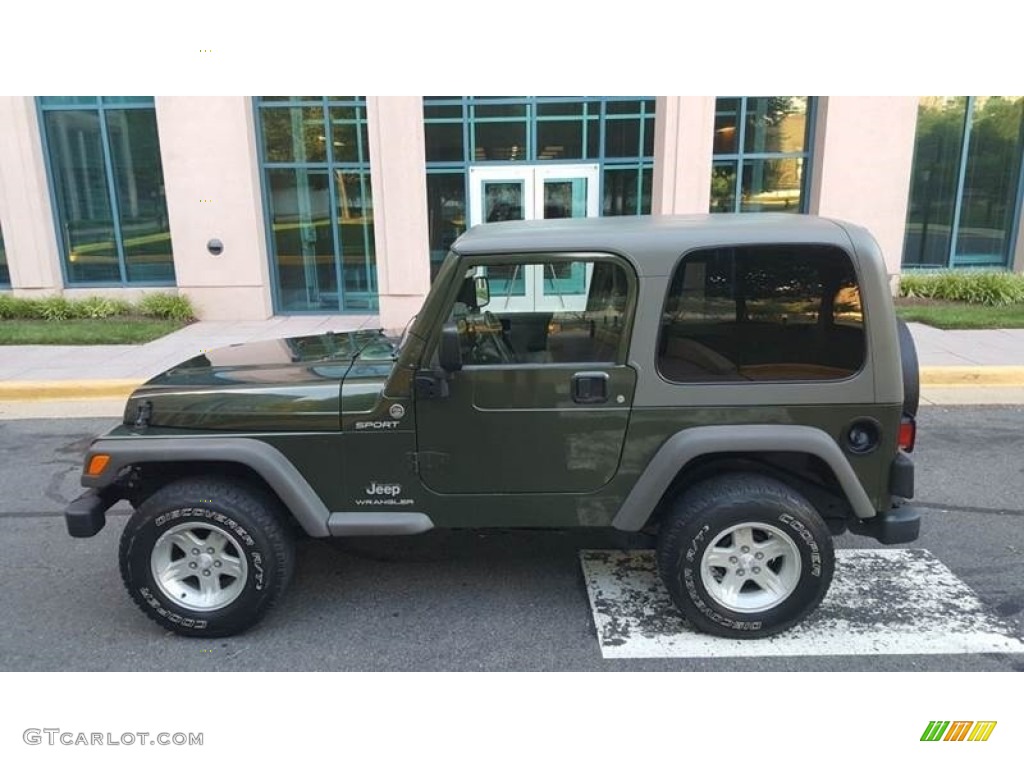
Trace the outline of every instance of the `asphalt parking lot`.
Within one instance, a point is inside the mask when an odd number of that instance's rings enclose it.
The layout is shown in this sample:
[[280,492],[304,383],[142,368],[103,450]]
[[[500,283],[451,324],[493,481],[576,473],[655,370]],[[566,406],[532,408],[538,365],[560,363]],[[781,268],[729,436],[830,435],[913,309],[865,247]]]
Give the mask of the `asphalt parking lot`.
[[[108,418],[0,420],[0,585],[0,670],[715,670],[1024,670],[1024,652],[837,653],[832,646],[808,644],[796,654],[732,655],[724,644],[707,643],[698,654],[616,658],[604,654],[579,555],[582,550],[642,549],[650,543],[605,532],[435,532],[419,537],[367,540],[299,542],[299,569],[290,591],[264,622],[243,636],[215,641],[183,639],[163,631],[140,613],[125,595],[116,567],[117,542],[127,511],[111,512],[106,528],[93,539],[73,540],[66,535],[60,509],[77,494],[80,457],[91,436],[114,423]],[[928,509],[920,540],[909,547],[926,552],[965,585],[970,597],[955,598],[951,610],[968,610],[970,600],[1013,645],[1024,633],[1024,406],[932,407],[922,409],[916,453],[918,501]],[[928,614],[931,602],[910,591],[892,598],[906,615]],[[845,535],[836,542],[843,549],[873,549],[871,540]],[[841,623],[849,609],[840,604],[830,609]]]

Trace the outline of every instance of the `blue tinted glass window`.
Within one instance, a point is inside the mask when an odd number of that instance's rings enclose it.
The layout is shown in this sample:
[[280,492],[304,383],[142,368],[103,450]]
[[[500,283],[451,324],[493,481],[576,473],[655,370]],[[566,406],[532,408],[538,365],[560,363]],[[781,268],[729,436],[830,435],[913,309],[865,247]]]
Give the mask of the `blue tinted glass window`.
[[39,101],[42,105],[49,106],[54,106],[97,105],[99,102],[99,96],[45,96],[39,97]]
[[[67,284],[174,284],[173,256],[155,114],[151,97],[43,97],[39,99],[41,123],[59,241]],[[83,106],[85,98],[91,99],[94,106]]]
[[807,171],[810,155],[810,132],[813,119],[814,99],[806,96],[768,96],[764,97],[721,97],[717,99],[713,139],[713,156],[710,211],[715,212],[805,212]]
[[950,97],[930,96],[920,98],[903,258],[903,267],[1006,267],[1010,261],[1021,196],[1021,163],[1024,152],[1024,97]]
[[263,97],[255,98],[275,300],[278,311],[297,312],[377,311],[378,299],[371,184],[365,97]]
[[0,228],[0,286],[10,286],[10,278],[4,241],[2,228]]

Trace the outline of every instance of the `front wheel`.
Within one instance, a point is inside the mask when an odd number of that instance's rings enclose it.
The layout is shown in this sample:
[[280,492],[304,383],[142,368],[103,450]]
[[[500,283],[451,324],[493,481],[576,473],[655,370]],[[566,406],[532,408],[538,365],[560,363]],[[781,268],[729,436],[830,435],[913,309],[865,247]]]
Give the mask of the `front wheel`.
[[817,608],[830,586],[834,569],[834,551],[828,527],[810,503],[790,486],[766,476],[739,473],[722,475],[703,482],[681,495],[660,530],[657,556],[659,572],[675,604],[694,627],[709,633],[730,638],[754,638],[777,634],[795,625]]
[[265,491],[233,480],[210,477],[181,479],[166,485],[146,500],[128,522],[121,537],[120,564],[122,577],[131,597],[147,615],[162,626],[184,636],[215,637],[237,634],[257,622],[283,592],[294,570],[294,547],[281,505]]

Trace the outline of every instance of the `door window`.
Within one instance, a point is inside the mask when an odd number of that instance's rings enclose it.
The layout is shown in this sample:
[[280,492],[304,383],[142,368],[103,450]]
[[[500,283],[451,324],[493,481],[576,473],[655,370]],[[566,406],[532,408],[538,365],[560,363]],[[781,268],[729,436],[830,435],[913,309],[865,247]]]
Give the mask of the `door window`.
[[[598,213],[598,166],[594,164],[544,166],[502,165],[477,166],[470,169],[470,224],[537,219],[597,217]],[[511,267],[491,266],[487,270],[492,296],[499,300],[501,311],[531,312],[585,309],[587,300],[583,266],[557,263],[542,270],[533,265]]]
[[[490,289],[490,302],[480,303],[474,290],[464,290],[456,301],[449,319],[458,329],[464,365],[552,364],[577,363],[615,363],[623,357],[630,289],[625,267],[616,261],[601,259],[565,259],[520,263],[500,264],[471,268],[466,275],[466,285],[472,287],[474,277],[487,276]],[[528,306],[520,302],[508,301],[495,290],[499,286],[514,286],[523,274],[536,276],[545,281],[547,298],[561,305],[549,310],[546,301],[540,306]]]

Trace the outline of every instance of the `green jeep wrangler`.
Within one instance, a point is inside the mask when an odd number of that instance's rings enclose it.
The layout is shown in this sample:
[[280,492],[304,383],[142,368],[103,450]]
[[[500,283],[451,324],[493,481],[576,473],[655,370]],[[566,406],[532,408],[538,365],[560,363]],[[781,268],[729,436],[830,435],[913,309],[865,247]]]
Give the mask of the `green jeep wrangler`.
[[122,424],[93,442],[81,481],[89,490],[65,510],[71,536],[94,536],[113,502],[126,498],[135,509],[120,538],[120,569],[130,596],[158,624],[182,634],[207,637],[234,634],[254,624],[284,591],[295,567],[294,538],[418,534],[435,528],[604,527],[656,535],[659,572],[674,602],[694,628],[726,637],[762,637],[787,629],[816,609],[831,583],[835,560],[831,536],[848,530],[888,544],[913,541],[919,533],[919,511],[910,505],[918,382],[914,342],[895,316],[886,272],[877,242],[861,227],[809,216],[728,214],[499,223],[476,227],[455,241],[420,312],[399,338],[363,331],[235,345],[195,357],[152,379],[130,396]]

